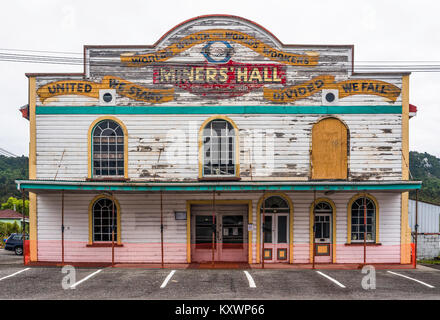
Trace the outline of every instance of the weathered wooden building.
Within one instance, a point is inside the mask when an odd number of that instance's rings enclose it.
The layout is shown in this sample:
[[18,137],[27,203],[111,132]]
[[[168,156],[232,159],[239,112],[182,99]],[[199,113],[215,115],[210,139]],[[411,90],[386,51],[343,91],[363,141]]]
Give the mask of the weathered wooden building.
[[213,15],[194,18],[177,25],[152,46],[85,46],[84,51],[84,74],[29,74],[30,180],[17,181],[18,189],[30,191],[30,260],[42,262],[186,263],[230,261],[251,263],[409,263],[411,235],[408,223],[408,190],[420,188],[420,183],[408,179],[409,73],[375,73],[361,74],[353,72],[353,45],[284,45],[274,35],[254,22],[234,16]]

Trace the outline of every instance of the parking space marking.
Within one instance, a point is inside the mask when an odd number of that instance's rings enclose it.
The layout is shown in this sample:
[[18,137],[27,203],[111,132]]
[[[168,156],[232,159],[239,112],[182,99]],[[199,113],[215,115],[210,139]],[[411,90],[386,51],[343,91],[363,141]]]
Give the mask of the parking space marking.
[[319,271],[316,271],[317,273],[330,280],[342,288],[346,288],[343,284],[336,280],[337,279],[332,278],[329,276]]
[[26,268],[24,269],[19,271],[7,276],[0,278],[0,281],[5,279],[8,278],[12,277],[25,271],[29,270],[31,268]]
[[399,276],[412,280],[426,286],[430,288],[435,288],[435,287],[431,285],[416,279],[406,276],[402,274],[397,273],[390,271],[387,272],[398,276]]
[[165,288],[167,284],[174,274],[176,270],[172,270],[165,279],[160,287],[161,288]]
[[102,269],[100,269],[87,276],[79,281],[75,283],[69,288],[74,289],[75,289],[78,285],[92,277],[98,273],[102,271]]
[[249,287],[252,288],[256,288],[256,285],[252,277],[249,273],[248,271],[244,271],[245,274],[247,278],[249,283]]

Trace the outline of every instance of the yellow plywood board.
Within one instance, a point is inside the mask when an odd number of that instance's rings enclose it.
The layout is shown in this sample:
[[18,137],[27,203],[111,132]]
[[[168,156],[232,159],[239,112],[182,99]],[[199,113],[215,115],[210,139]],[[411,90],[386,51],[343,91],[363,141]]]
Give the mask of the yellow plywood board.
[[315,124],[312,130],[312,179],[347,179],[347,128],[341,121],[335,118],[327,118]]

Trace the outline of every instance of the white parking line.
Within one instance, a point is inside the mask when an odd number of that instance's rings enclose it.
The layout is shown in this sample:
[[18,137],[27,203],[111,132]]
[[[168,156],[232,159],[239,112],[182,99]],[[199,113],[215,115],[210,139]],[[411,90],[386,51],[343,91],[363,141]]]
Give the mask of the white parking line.
[[406,276],[402,274],[397,273],[390,271],[388,271],[389,273],[399,276],[412,280],[426,286],[430,288],[434,288],[435,287],[431,285],[416,279]]
[[244,271],[245,274],[247,278],[249,283],[249,287],[254,288],[256,288],[256,285],[252,277],[249,273],[248,271]]
[[12,277],[25,271],[29,270],[31,268],[26,268],[24,269],[19,271],[7,276],[0,278],[0,281],[6,279],[10,277]]
[[335,283],[342,288],[346,288],[345,286],[338,281],[323,273],[319,271],[315,271],[319,274],[330,280]]
[[175,270],[172,270],[165,279],[160,287],[161,288],[165,288],[167,284],[174,274],[175,272]]
[[100,269],[87,276],[79,281],[75,283],[69,288],[74,289],[75,289],[78,285],[92,277],[98,273],[102,271],[102,269]]

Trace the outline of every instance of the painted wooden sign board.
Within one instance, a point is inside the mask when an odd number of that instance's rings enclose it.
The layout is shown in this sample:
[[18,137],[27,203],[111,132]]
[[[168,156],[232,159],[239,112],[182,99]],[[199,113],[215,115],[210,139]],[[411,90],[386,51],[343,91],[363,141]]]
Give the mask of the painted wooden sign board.
[[[353,74],[352,46],[285,46],[268,31],[244,20],[218,16],[192,20],[171,30],[156,45],[148,47],[85,47],[85,77],[54,77],[38,79],[38,104],[47,105],[79,104],[84,105],[101,105],[106,103],[99,100],[101,90],[114,90],[116,94],[116,105],[218,105],[314,105],[347,103],[353,105],[366,103],[354,97],[361,95],[370,97],[368,101],[375,104],[396,103],[400,95],[401,79],[394,77],[385,79],[381,76],[376,77],[365,77]],[[74,100],[72,96],[83,98]]]

